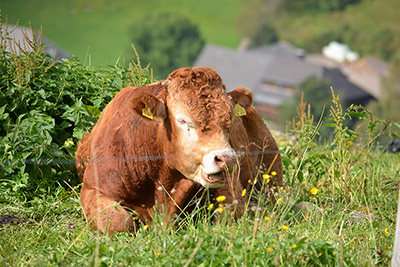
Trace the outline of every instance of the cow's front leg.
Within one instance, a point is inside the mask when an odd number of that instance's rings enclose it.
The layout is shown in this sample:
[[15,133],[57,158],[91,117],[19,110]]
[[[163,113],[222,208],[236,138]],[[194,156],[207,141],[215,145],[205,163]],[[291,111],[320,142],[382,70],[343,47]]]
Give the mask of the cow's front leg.
[[89,224],[92,228],[100,230],[111,235],[115,232],[132,231],[137,228],[137,221],[134,220],[131,212],[128,211],[118,203],[114,200],[108,197],[93,189],[87,189],[84,184],[81,193],[81,201],[83,209]]

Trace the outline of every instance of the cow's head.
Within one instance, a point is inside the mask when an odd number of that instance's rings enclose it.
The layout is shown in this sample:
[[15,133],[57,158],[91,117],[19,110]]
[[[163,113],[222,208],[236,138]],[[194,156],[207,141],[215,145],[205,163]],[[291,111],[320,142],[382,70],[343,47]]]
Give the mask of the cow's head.
[[188,179],[208,187],[221,187],[225,181],[227,174],[235,168],[237,159],[236,153],[232,148],[229,141],[229,133],[234,115],[233,108],[235,104],[227,93],[220,77],[217,73],[208,68],[181,68],[171,73],[168,78],[163,84],[167,88],[165,93],[155,96],[151,94],[143,94],[133,99],[132,104],[134,110],[146,119],[151,119],[160,123],[160,126],[168,141],[164,144],[164,152],[167,156],[166,160],[169,167],[177,170]]

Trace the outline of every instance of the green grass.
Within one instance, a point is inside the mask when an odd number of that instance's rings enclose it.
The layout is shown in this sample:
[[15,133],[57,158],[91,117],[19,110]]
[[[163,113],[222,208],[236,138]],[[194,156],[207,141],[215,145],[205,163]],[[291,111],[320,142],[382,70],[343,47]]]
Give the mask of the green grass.
[[[163,214],[156,214],[152,226],[146,230],[144,226],[135,234],[119,233],[111,237],[89,229],[83,218],[79,201],[79,187],[68,189],[59,188],[45,197],[26,202],[9,197],[0,192],[0,214],[11,214],[29,221],[19,224],[5,224],[0,226],[0,263],[5,266],[24,265],[32,266],[77,265],[113,266],[140,265],[219,266],[223,265],[240,266],[340,266],[387,266],[391,260],[395,228],[400,164],[397,155],[383,152],[378,148],[364,150],[362,143],[344,143],[333,148],[329,145],[316,145],[311,138],[315,128],[305,124],[300,129],[297,142],[286,140],[281,143],[285,169],[285,182],[287,188],[278,190],[276,203],[266,198],[264,189],[251,192],[252,200],[243,217],[233,222],[227,207],[220,213],[214,208],[208,212],[207,205],[194,211],[202,218],[195,222],[189,217],[173,225],[163,226]],[[299,202],[307,202],[323,210],[298,209]],[[317,194],[310,193],[312,188],[318,188]],[[212,221],[213,213],[218,217]]]

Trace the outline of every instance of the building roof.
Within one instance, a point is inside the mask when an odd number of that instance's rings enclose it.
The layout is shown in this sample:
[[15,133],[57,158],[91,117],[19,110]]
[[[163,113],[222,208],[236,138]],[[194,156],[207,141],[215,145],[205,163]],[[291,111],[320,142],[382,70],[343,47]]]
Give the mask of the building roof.
[[[295,90],[307,79],[314,76],[318,79],[329,79],[330,84],[336,92],[344,96],[343,102],[347,104],[355,103],[364,105],[372,98],[378,99],[379,75],[386,72],[383,62],[370,59],[365,59],[369,67],[369,71],[365,72],[365,66],[360,61],[340,64],[325,58],[321,55],[306,56],[304,50],[297,48],[286,42],[280,42],[247,50],[243,49],[239,51],[210,44],[205,46],[193,66],[208,66],[217,71],[220,75],[229,91],[233,90],[240,85],[250,88],[254,94],[254,103],[260,105],[267,105],[275,108],[292,99]],[[327,98],[331,91],[327,87]]]
[[195,62],[193,66],[207,66],[216,70],[224,81],[228,91],[234,90],[236,87],[241,85],[249,88],[253,91],[256,103],[263,103],[275,106],[279,106],[285,101],[291,98],[292,94],[282,90],[274,90],[268,87],[268,84],[283,88],[288,87],[297,87],[309,77],[314,76],[321,79],[323,75],[323,68],[317,65],[304,60],[302,50],[293,47],[287,43],[281,42],[269,46],[265,46],[249,50],[239,51],[214,45],[206,45]]
[[330,60],[318,54],[314,54],[307,57],[309,61],[319,64],[324,67],[328,69],[333,69],[338,68],[345,76],[348,81],[355,85],[356,85],[364,91],[371,95],[376,99],[379,100],[381,96],[381,87],[380,80],[381,78],[389,75],[389,68],[387,63],[378,59],[371,57],[367,57],[354,62],[341,63],[341,64]]

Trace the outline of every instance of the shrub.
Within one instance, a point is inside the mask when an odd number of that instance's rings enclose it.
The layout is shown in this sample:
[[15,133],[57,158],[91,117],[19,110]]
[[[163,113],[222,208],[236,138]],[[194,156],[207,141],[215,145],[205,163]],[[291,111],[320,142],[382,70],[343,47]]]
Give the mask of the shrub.
[[122,87],[130,83],[137,85],[147,83],[150,79],[147,71],[134,64],[127,70],[118,65],[103,67],[90,67],[82,65],[76,58],[66,59],[56,62],[49,59],[49,55],[44,52],[40,39],[41,33],[35,41],[29,40],[24,47],[9,38],[9,29],[1,36],[0,73],[0,116],[1,120],[0,129],[0,189],[20,198],[32,198],[36,195],[52,191],[58,183],[64,185],[64,181],[72,184],[76,183],[74,164],[74,155],[77,143],[85,132],[89,130],[96,121],[105,106]]

